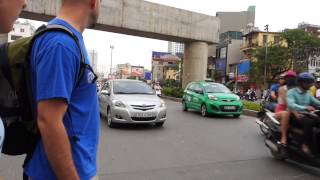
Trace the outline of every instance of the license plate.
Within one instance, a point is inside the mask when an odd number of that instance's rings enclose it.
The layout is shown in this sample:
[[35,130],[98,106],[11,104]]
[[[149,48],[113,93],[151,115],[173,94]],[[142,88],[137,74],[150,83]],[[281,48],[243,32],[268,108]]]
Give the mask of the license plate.
[[133,113],[133,117],[143,117],[141,118],[150,117],[154,117],[155,116],[154,113],[148,112],[135,112],[137,113]]
[[227,110],[236,110],[236,107],[234,106],[224,106],[224,109]]

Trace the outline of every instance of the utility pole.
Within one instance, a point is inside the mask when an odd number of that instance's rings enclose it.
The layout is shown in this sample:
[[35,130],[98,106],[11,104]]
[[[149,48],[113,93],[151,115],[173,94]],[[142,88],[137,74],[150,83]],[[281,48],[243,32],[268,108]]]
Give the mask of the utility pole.
[[114,45],[110,45],[111,53],[111,60],[110,71],[109,75],[112,76],[112,72],[113,60],[113,53]]
[[267,33],[267,38],[265,44],[266,48],[265,53],[264,70],[264,85],[266,89],[266,85],[267,71],[267,66],[266,62],[267,64],[268,49],[268,39],[269,25],[267,25],[269,24],[265,25],[265,29],[264,29]]

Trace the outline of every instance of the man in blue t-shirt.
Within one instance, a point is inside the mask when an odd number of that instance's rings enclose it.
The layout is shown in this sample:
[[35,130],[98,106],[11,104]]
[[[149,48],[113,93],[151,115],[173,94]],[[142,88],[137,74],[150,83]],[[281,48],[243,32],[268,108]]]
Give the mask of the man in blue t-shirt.
[[[95,178],[97,174],[96,160],[99,137],[99,111],[96,85],[94,81],[94,74],[90,68],[86,68],[83,76],[79,83],[77,83],[80,67],[80,50],[77,46],[76,42],[67,34],[60,32],[48,32],[38,38],[34,43],[31,54],[31,77],[32,87],[35,105],[37,109],[37,122],[41,137],[31,159],[26,165],[24,170],[25,174],[33,180],[90,180]],[[100,0],[62,0],[62,6],[57,18],[49,22],[49,24],[55,24],[64,26],[76,35],[78,39],[87,64],[89,64],[87,52],[84,43],[82,34],[85,28],[91,27],[96,23],[100,10]]]

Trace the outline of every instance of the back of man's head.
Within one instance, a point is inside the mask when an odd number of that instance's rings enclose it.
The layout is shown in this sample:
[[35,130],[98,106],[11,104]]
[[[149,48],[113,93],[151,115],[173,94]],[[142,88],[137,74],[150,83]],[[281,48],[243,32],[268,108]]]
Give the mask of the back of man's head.
[[87,3],[91,0],[62,0],[62,5],[66,5],[73,4],[73,5],[76,4],[82,4]]

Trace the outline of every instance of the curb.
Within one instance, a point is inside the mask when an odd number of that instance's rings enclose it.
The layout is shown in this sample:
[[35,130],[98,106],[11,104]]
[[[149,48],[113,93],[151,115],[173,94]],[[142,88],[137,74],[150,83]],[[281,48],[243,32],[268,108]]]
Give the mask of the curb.
[[251,110],[247,109],[244,109],[242,114],[248,116],[253,117],[257,117],[258,112],[256,111]]
[[[251,110],[247,109],[244,109],[242,115],[244,115],[252,117],[257,117],[258,112],[256,111]],[[179,98],[171,97],[167,96],[163,96],[160,98],[171,100],[176,102],[180,102],[183,101]]]
[[182,99],[180,98],[171,97],[167,96],[163,96],[160,98],[171,100],[177,102],[182,102]]

